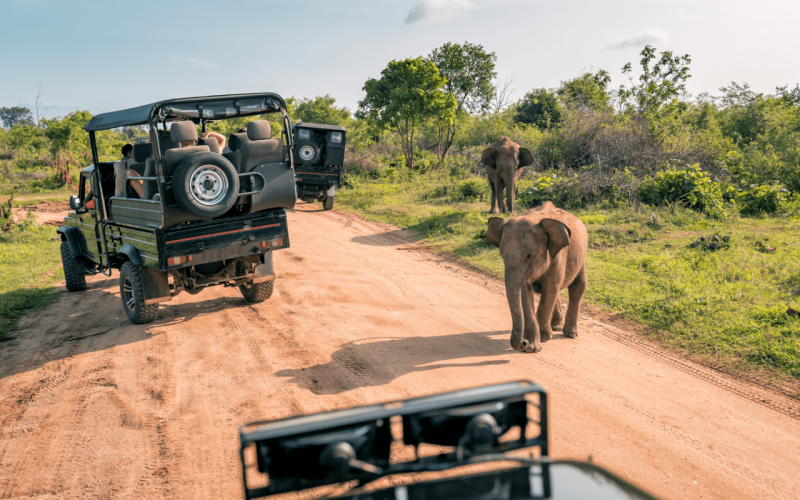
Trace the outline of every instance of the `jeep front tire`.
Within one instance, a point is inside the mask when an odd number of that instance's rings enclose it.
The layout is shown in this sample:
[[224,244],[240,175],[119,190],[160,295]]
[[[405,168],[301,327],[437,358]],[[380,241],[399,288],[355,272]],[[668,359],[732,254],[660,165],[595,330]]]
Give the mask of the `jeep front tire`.
[[132,323],[137,324],[141,324],[150,322],[156,319],[159,307],[158,304],[145,305],[143,285],[140,269],[136,266],[129,262],[125,262],[120,269],[120,288],[122,303],[126,314]]
[[65,241],[62,241],[60,248],[62,261],[65,279],[66,289],[70,292],[85,290],[87,286],[85,276],[79,273],[78,266],[69,248],[69,244]]

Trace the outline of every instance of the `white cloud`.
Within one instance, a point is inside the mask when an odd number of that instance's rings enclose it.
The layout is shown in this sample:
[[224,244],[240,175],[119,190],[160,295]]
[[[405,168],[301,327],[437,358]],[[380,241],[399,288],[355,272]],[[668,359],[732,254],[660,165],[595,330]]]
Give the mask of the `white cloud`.
[[218,67],[218,64],[216,63],[203,60],[192,57],[179,57],[172,54],[171,59],[178,62],[186,63],[194,67],[199,68],[210,69]]
[[623,36],[618,36],[607,48],[612,50],[630,48],[638,48],[649,44],[654,45],[667,42],[671,39],[668,34],[662,30],[655,28],[647,28],[637,32]]
[[409,11],[405,21],[406,24],[444,20],[469,11],[475,8],[473,4],[470,0],[421,0]]

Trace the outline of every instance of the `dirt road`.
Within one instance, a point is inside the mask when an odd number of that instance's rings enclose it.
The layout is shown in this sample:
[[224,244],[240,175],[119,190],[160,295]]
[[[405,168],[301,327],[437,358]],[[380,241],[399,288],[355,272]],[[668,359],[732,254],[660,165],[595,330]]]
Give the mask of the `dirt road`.
[[430,256],[405,239],[401,230],[387,230],[338,212],[314,212],[318,205],[301,205],[289,215],[291,249],[276,252],[277,283],[275,296],[263,304],[247,305],[234,288],[214,288],[195,296],[184,294],[161,306],[159,320],[146,326],[130,325],[121,309],[117,276],[93,278],[87,292],[63,293],[51,307],[23,320],[19,346],[0,350],[0,498],[241,498],[237,428],[247,421],[308,413],[524,378],[543,384],[550,391],[551,455],[593,460],[663,498],[800,498],[800,411],[797,402],[727,378],[649,347],[632,335],[584,316],[575,341],[556,334],[539,355],[511,352],[508,343],[511,321],[501,284]]

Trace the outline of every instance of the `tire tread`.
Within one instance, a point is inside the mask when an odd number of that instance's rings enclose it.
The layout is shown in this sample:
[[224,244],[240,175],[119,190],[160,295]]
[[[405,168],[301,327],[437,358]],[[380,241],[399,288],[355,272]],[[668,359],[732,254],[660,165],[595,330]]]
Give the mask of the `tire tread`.
[[78,267],[69,249],[69,245],[66,241],[62,241],[60,249],[65,279],[66,287],[69,292],[81,291],[87,288],[85,277],[78,272]]

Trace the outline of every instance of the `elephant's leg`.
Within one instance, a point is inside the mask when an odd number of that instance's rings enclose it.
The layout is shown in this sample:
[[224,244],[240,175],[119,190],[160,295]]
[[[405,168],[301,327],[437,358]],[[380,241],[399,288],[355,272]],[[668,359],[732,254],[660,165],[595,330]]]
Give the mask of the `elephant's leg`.
[[523,338],[528,344],[524,352],[530,352],[537,353],[542,350],[540,332],[534,316],[534,292],[531,285],[527,284],[522,286],[522,303],[524,322]]
[[555,302],[558,296],[557,285],[549,285],[546,280],[541,293],[536,316],[542,341],[550,340],[552,336],[551,319]]
[[496,185],[496,196],[499,210],[503,213],[507,213],[507,210],[504,198],[504,194],[505,184],[499,181]]
[[550,324],[553,331],[562,331],[564,324],[564,316],[562,311],[562,307],[560,297],[557,296],[554,304],[553,311]]
[[571,338],[576,338],[578,334],[577,324],[578,320],[578,316],[582,300],[586,289],[587,283],[585,270],[585,266],[583,266],[577,277],[568,288],[569,298],[569,304],[567,310],[563,334]]
[[496,190],[495,183],[490,180],[489,179],[489,183],[491,192],[491,206],[490,213],[493,214],[499,213],[497,201]]

